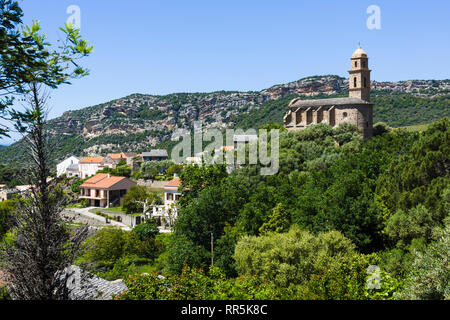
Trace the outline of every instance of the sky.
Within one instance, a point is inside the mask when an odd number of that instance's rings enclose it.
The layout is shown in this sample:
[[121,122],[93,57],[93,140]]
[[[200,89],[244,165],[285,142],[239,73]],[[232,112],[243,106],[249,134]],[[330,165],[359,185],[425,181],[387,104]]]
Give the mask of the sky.
[[[347,77],[352,54],[359,44],[369,55],[373,81],[394,81],[418,79],[449,79],[450,63],[450,0],[419,1],[343,0],[271,0],[198,0],[130,0],[124,1],[112,0],[20,0],[26,25],[37,19],[52,43],[63,37],[59,29],[72,15],[68,8],[74,5],[79,8],[81,33],[94,47],[93,54],[82,61],[82,65],[90,70],[90,75],[51,92],[49,119],[59,116],[64,112],[103,103],[135,93],[163,95],[178,92],[209,92],[221,90],[236,90],[241,91],[260,90],[313,75],[334,74]],[[378,6],[380,14],[375,16],[373,11],[366,12],[371,5]],[[379,16],[379,26],[368,28],[367,21],[374,23]],[[6,138],[0,144],[11,143]]]

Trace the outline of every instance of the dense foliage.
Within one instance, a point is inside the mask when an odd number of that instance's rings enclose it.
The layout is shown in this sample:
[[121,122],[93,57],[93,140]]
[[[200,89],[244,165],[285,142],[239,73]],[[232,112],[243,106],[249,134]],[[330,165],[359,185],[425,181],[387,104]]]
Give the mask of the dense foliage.
[[164,249],[164,245],[162,241],[157,238],[158,230],[154,224],[144,224],[134,228],[132,232],[128,232],[117,228],[106,228],[100,230],[86,241],[83,246],[83,255],[78,258],[77,263],[81,265],[85,268],[109,280],[114,280],[122,278],[132,274],[137,271],[136,266],[148,263],[154,260]]
[[[445,118],[431,125],[425,132],[408,132],[404,130],[388,130],[369,141],[363,141],[354,126],[344,125],[334,130],[325,125],[315,125],[303,131],[280,133],[280,171],[276,176],[261,177],[257,166],[245,166],[229,175],[218,165],[206,167],[189,166],[181,174],[183,196],[180,201],[179,217],[176,221],[173,241],[167,261],[170,272],[179,274],[186,263],[189,267],[206,268],[212,261],[229,277],[240,275],[255,276],[266,284],[286,288],[285,292],[278,292],[279,296],[289,297],[326,299],[330,298],[377,299],[395,298],[394,292],[400,293],[405,282],[418,262],[417,254],[437,241],[434,235],[449,214],[450,120]],[[339,258],[328,257],[330,263],[321,263],[322,270],[307,266],[307,262],[314,263],[322,249],[327,252],[326,242],[321,241],[321,236],[331,241],[341,240],[348,253],[348,262],[342,263],[347,254],[339,254]],[[379,266],[383,285],[378,290],[366,291],[367,268],[373,264]],[[214,251],[211,257],[211,232],[214,236]],[[448,271],[442,271],[441,280],[448,276]],[[289,226],[299,226],[287,233]],[[308,258],[306,247],[312,252]],[[281,252],[286,246],[286,256]]]

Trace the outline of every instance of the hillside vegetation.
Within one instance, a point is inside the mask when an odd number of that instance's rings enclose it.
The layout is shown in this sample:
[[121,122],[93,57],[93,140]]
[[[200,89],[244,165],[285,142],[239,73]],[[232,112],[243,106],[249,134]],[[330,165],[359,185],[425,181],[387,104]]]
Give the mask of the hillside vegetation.
[[[176,144],[170,139],[186,130],[192,130],[195,121],[202,121],[204,128],[217,128],[223,130],[227,128],[258,128],[262,125],[269,122],[281,124],[289,103],[293,98],[312,99],[335,97],[344,97],[348,95],[348,80],[337,76],[315,76],[282,85],[278,85],[258,92],[230,92],[222,91],[210,93],[181,93],[159,96],[136,94],[99,105],[65,113],[61,117],[49,121],[48,130],[50,144],[54,147],[53,160],[61,160],[70,155],[100,155],[105,153],[122,151],[143,152],[153,148],[165,148],[169,150]],[[372,98],[374,105],[374,123],[383,122],[392,127],[398,127],[422,124],[426,124],[450,115],[450,81],[446,80],[436,81],[432,80],[424,81],[411,81],[390,83],[378,82],[373,83]],[[0,151],[0,164],[21,163],[26,160],[24,144],[20,141]]]

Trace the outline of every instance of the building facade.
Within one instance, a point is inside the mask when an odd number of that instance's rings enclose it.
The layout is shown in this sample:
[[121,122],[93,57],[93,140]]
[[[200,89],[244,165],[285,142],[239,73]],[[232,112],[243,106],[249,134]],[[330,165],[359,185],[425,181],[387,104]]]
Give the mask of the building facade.
[[100,170],[104,168],[103,164],[104,158],[90,157],[89,157],[82,159],[79,163],[80,177],[83,179],[94,175]]
[[284,125],[287,130],[302,130],[313,124],[325,123],[333,127],[337,127],[342,123],[351,123],[358,127],[361,131],[364,138],[369,139],[372,137],[373,125],[373,106],[370,100],[370,90],[371,82],[370,77],[371,71],[369,68],[367,53],[360,47],[351,56],[351,67],[349,71],[349,98],[338,98],[307,100],[301,100],[299,97],[291,101],[288,112],[284,118]]
[[151,150],[150,152],[146,152],[142,153],[142,157],[144,162],[155,161],[162,161],[170,159],[166,150],[160,150],[154,149],[156,150]]
[[158,226],[163,230],[167,230],[173,227],[174,222],[177,217],[177,208],[176,203],[179,199],[181,197],[181,193],[179,192],[179,188],[181,185],[181,180],[176,174],[173,180],[172,180],[164,186],[164,204],[159,206],[154,206],[153,209],[152,215],[151,217],[155,219]]
[[81,189],[80,199],[88,199],[90,202],[90,206],[108,208],[121,205],[124,197],[131,187],[136,185],[135,182],[125,177],[120,177],[112,176],[109,174],[98,174],[84,182],[80,187]]
[[[59,177],[65,174],[70,177],[78,175],[79,169],[79,164],[80,160],[76,157],[72,156],[57,164],[57,177]],[[67,169],[71,168],[70,169],[70,170]]]

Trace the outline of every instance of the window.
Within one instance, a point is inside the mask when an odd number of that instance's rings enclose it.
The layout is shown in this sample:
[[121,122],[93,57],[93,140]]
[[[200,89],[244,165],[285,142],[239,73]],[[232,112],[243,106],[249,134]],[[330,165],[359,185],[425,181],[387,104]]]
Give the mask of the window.
[[354,86],[356,89],[357,85],[357,79],[355,76],[354,81]]
[[357,61],[355,61],[355,67],[357,67]]
[[343,114],[343,118],[347,118],[348,115],[347,112],[344,112]]
[[167,196],[167,200],[169,201],[173,201],[173,194],[172,193],[168,193]]
[[364,77],[364,87],[367,88],[367,84],[366,77]]
[[362,61],[362,67],[365,68],[366,66],[365,61]]

